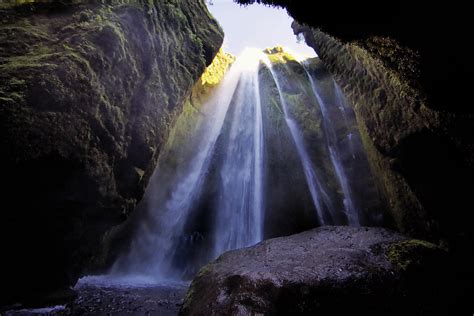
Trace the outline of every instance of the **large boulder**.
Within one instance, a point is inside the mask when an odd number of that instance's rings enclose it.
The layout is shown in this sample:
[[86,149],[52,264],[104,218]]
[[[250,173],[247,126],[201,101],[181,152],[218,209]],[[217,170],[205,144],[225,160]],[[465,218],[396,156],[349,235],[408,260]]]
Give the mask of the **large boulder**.
[[301,314],[336,315],[360,312],[364,315],[394,315],[428,313],[438,314],[450,301],[442,290],[446,280],[446,273],[444,264],[445,252],[431,243],[406,237],[392,231],[381,228],[330,226],[315,229],[295,235],[267,240],[252,247],[228,252],[203,268],[192,283],[181,311],[181,315],[288,315]]
[[32,1],[17,5],[22,0],[0,5],[0,140],[3,189],[0,222],[2,258],[1,289],[9,293],[0,299],[10,301],[21,296],[35,296],[73,284],[79,275],[88,271],[92,265],[100,265],[102,242],[107,232],[127,218],[141,198],[172,126],[181,112],[193,86],[217,52],[223,41],[223,32],[207,10],[204,0],[167,1],[163,0],[63,1]]

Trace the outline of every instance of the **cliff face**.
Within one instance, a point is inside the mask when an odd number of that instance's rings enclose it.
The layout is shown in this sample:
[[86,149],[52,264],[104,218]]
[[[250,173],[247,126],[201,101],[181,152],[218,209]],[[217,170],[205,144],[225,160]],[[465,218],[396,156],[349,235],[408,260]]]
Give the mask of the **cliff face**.
[[390,72],[380,61],[373,58],[366,51],[355,45],[346,45],[332,37],[322,32],[301,26],[298,30],[304,32],[308,42],[311,46],[316,47],[319,54],[335,77],[338,82],[342,83],[341,87],[353,102],[362,136],[380,183],[386,192],[390,206],[390,210],[398,228],[405,233],[427,237],[433,233],[433,222],[429,220],[424,208],[404,178],[395,169],[397,162],[395,156],[398,148],[403,140],[426,129],[430,128],[437,119],[436,114],[425,106],[417,91],[413,89],[399,78],[396,73]]
[[[342,96],[331,75],[319,58],[308,59],[300,63],[291,55],[277,47],[265,51],[272,64],[274,74],[278,79],[281,91],[279,91],[269,70],[265,67],[260,68],[260,82],[266,162],[266,181],[270,184],[266,189],[266,237],[271,238],[303,231],[322,224],[315,219],[314,202],[311,197],[301,160],[295,148],[295,142],[285,120],[284,110],[280,100],[279,92],[288,105],[288,115],[295,123],[301,134],[302,141],[323,189],[331,202],[331,208],[336,211],[328,221],[339,225],[347,222],[346,214],[339,211],[345,209],[345,199],[350,198],[358,214],[361,225],[382,225],[380,215],[383,211],[384,206],[374,184],[374,179],[367,161],[367,157],[362,145],[353,110]],[[346,179],[349,188],[345,193],[341,186],[342,173]],[[339,175],[336,168],[340,164]],[[319,98],[315,95],[316,90]]]
[[[354,105],[363,139],[380,182],[389,199],[391,214],[400,230],[410,235],[435,240],[444,240],[452,244],[466,238],[469,230],[464,221],[469,215],[462,210],[469,204],[469,193],[474,188],[472,180],[472,114],[455,111],[440,110],[430,105],[430,98],[425,96],[426,91],[419,88],[416,72],[420,70],[413,51],[388,38],[377,37],[366,40],[362,43],[344,43],[318,30],[294,25],[295,31],[303,33],[308,43],[316,50]],[[457,209],[456,216],[446,211],[447,209]],[[456,93],[447,90],[445,94]]]
[[214,57],[222,43],[223,35],[217,23],[209,14],[203,1],[155,1],[63,1],[59,3],[34,3],[19,5],[1,5],[0,10],[0,104],[1,162],[4,187],[2,203],[1,240],[3,252],[2,287],[14,296],[19,293],[31,295],[69,285],[94,262],[104,233],[126,219],[141,198],[172,124],[180,113],[193,85]]

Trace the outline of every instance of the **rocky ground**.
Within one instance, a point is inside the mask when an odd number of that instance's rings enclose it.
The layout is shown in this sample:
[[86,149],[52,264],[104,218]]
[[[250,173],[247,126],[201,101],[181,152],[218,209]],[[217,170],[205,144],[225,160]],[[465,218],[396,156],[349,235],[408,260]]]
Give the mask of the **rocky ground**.
[[76,288],[78,295],[75,301],[69,304],[42,308],[28,309],[18,309],[5,312],[5,315],[15,316],[28,315],[125,315],[161,315],[166,316],[177,315],[183,301],[187,288],[186,284],[178,285],[130,287],[132,286],[111,286],[96,284],[79,284]]

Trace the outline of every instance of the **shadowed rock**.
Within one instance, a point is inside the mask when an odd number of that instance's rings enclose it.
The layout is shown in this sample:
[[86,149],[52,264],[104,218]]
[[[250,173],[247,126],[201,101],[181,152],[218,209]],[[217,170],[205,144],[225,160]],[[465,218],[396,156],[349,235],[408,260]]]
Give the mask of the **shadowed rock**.
[[447,303],[447,297],[437,301],[443,279],[437,274],[445,256],[444,251],[432,244],[419,240],[409,239],[397,233],[381,228],[362,228],[335,226],[319,228],[295,235],[267,240],[255,246],[225,253],[216,260],[202,269],[191,285],[181,311],[181,315],[286,315],[322,313],[322,315],[361,312],[365,315],[380,314],[399,315],[404,312],[415,314],[422,312],[438,312],[442,310],[440,302]]

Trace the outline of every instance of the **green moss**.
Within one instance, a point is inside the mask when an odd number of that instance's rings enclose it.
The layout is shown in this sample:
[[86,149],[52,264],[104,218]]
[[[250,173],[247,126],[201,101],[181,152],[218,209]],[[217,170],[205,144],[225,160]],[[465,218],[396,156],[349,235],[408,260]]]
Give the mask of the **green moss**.
[[160,164],[172,166],[171,168],[178,166],[185,158],[181,151],[188,143],[194,134],[196,130],[200,125],[200,121],[205,114],[200,111],[202,107],[216,88],[228,69],[230,65],[235,59],[232,55],[228,54],[221,50],[216,56],[212,62],[198,81],[194,86],[189,97],[185,100],[182,111],[176,114],[176,118],[172,116],[162,121],[162,125],[166,127],[169,131],[164,148],[163,152],[160,158]]
[[192,283],[187,292],[183,302],[182,310],[189,310],[191,306],[189,305],[193,302],[194,296],[196,292],[194,284]]
[[293,56],[287,53],[281,53],[277,54],[272,54],[268,55],[268,57],[270,60],[272,64],[280,64],[278,63],[284,64],[290,61],[294,61],[295,59]]
[[212,270],[212,267],[213,263],[209,263],[207,264],[199,270],[198,275],[197,273],[197,277],[201,277],[204,276],[204,275]]
[[21,5],[30,3],[34,3],[36,1],[34,0],[11,0],[7,2],[9,3],[4,3],[0,4],[0,8],[6,8],[11,7],[17,5]]
[[415,234],[413,228],[415,224],[420,222],[419,216],[422,214],[422,206],[405,181],[399,173],[393,171],[390,165],[390,161],[385,158],[375,146],[374,141],[370,137],[363,120],[356,104],[356,119],[361,139],[369,159],[371,169],[378,188],[386,199],[388,206],[387,210],[390,216],[394,221],[396,226],[403,234]]
[[0,96],[0,101],[7,103],[5,104],[12,103],[16,103],[17,101],[15,99],[13,94],[10,94],[11,97],[9,98]]
[[278,97],[271,96],[269,99],[271,99],[270,100],[271,109],[275,110],[273,111],[279,114],[277,115],[283,115],[284,113],[280,103]]
[[6,63],[0,65],[0,70],[6,71],[11,70],[18,68],[51,67],[55,67],[57,66],[52,62],[50,60],[61,56],[61,53],[55,52],[50,48],[46,46],[41,45],[31,50],[28,54],[19,56],[13,56],[6,59]]
[[394,265],[403,270],[405,270],[412,265],[420,264],[422,259],[427,251],[432,251],[439,250],[438,246],[426,241],[422,240],[415,239],[406,240],[400,241],[393,243],[388,247],[386,255],[389,261]]
[[265,48],[264,52],[268,57],[270,61],[273,65],[281,64],[285,64],[289,62],[295,62],[296,58],[289,53],[285,51],[283,47],[279,46],[277,46],[273,48]]
[[[5,34],[10,34],[10,36],[20,36],[25,39],[34,39],[36,43],[41,42],[49,41],[55,39],[48,32],[47,28],[43,25],[33,24],[29,21],[25,19],[20,19],[16,24],[12,25],[6,25],[2,27],[2,31]],[[28,47],[36,47],[33,45],[27,46]]]
[[169,134],[167,142],[164,148],[168,151],[173,149],[173,148],[182,146],[184,141],[187,139],[187,135],[191,134],[192,131],[197,118],[198,112],[196,108],[194,108],[188,100],[185,104],[182,113],[178,117],[173,125],[174,125]]
[[173,1],[168,1],[168,3],[166,3],[166,8],[169,12],[167,13],[174,18],[178,20],[176,21],[181,24],[186,24],[187,22],[187,20],[186,16],[177,4]]
[[322,121],[319,114],[315,111],[315,107],[308,106],[307,97],[303,92],[298,94],[285,94],[284,98],[286,99],[291,108],[292,113],[299,123],[305,137],[309,137],[309,136],[318,138],[322,137]]
[[15,86],[19,85],[23,85],[27,82],[25,80],[16,78],[17,77],[12,77],[10,80],[10,85]]
[[212,64],[207,67],[205,71],[201,77],[201,81],[202,85],[208,85],[215,86],[221,81],[230,65],[235,61],[235,57],[233,55],[226,53],[221,49],[216,56]]
[[[188,290],[184,299],[182,310],[187,310],[190,308],[190,304],[194,301],[194,296],[197,292],[195,288],[195,282],[192,282],[191,285]],[[201,277],[212,270],[211,268],[212,264],[213,263],[208,263],[208,264],[201,268],[196,276],[196,279]]]

